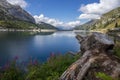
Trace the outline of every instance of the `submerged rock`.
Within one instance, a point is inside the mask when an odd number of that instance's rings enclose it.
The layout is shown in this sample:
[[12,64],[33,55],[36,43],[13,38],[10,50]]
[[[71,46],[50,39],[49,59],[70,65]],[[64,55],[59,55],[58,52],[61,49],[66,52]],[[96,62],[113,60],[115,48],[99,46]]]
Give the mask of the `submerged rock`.
[[120,78],[120,60],[116,57],[113,55],[109,54],[109,50],[112,50],[114,46],[114,41],[107,36],[107,35],[99,33],[93,33],[93,34],[83,37],[79,35],[77,35],[77,39],[78,39],[81,45],[81,50],[83,54],[81,58],[75,62],[61,75],[60,80],[102,80],[95,75],[99,72],[102,72],[106,74],[107,75],[111,76],[113,79],[117,79]]

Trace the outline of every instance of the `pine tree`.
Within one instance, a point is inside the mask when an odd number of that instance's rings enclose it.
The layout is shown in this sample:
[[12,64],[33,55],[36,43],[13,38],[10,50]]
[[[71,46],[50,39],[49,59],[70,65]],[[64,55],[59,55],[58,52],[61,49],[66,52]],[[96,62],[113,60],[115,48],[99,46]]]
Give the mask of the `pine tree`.
[[116,29],[118,27],[118,23],[116,23],[115,26]]

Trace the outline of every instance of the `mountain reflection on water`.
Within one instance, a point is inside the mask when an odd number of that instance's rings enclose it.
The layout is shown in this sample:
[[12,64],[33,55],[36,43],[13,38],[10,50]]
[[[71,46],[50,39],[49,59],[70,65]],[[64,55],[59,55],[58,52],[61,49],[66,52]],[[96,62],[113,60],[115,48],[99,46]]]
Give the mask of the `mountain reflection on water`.
[[28,61],[30,57],[31,58],[36,59],[42,62],[46,61],[48,57],[49,57],[51,53],[58,54],[58,53],[63,54],[67,53],[69,51],[75,52],[79,51],[79,47],[80,47],[76,38],[75,39],[76,34],[74,32],[70,31],[58,31],[60,32],[56,32],[52,33],[54,32],[44,33],[39,33],[23,32],[0,32],[0,65],[1,65],[7,62],[13,60],[17,55],[19,58],[20,63],[22,61]]

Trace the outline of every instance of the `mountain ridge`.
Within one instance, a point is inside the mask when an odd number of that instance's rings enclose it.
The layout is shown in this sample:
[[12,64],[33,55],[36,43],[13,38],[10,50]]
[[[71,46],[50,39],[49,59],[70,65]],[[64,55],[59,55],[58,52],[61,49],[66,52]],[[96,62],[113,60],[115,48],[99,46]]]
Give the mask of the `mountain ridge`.
[[[3,14],[2,17],[8,16],[4,19],[7,20],[7,17],[10,17],[8,18],[10,20],[11,18],[12,20],[14,19],[14,20],[23,20],[23,21],[31,22],[31,23],[35,23],[35,19],[29,13],[20,7],[20,6],[17,5],[13,5],[6,1],[6,0],[0,0],[0,11]],[[1,16],[1,15],[0,15]]]
[[57,29],[55,27],[51,25],[46,23],[40,24],[36,24],[34,17],[31,15],[26,11],[19,6],[17,5],[13,5],[8,2],[6,1],[8,0],[0,0],[0,28],[7,29],[5,28],[16,29],[39,29],[37,28],[42,29]]
[[[115,27],[116,22],[117,23],[119,27],[120,25],[120,7],[117,8],[112,10],[102,15],[100,19],[98,20],[93,24],[91,22],[92,26],[90,25],[86,26],[88,27],[85,26],[87,24],[83,24],[81,28],[81,25],[74,28],[75,30],[79,30],[80,29],[81,30],[83,28],[83,30],[103,30],[101,29],[107,30],[116,28]],[[85,27],[85,29],[84,28]]]
[[78,26],[77,26],[74,28],[75,30],[80,29],[81,30],[85,30],[89,27],[90,29],[91,25],[92,27],[94,23],[95,24],[97,20],[98,19],[93,19],[89,21],[82,25]]

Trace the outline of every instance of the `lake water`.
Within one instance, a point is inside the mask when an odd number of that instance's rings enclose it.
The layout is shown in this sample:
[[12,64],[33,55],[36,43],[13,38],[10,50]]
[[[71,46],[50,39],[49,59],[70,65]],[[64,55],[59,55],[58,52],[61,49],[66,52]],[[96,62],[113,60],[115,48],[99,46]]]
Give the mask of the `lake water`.
[[52,33],[38,33],[36,34],[24,32],[0,32],[0,65],[2,65],[9,61],[13,60],[16,56],[19,58],[19,61],[26,61],[30,59],[28,58],[36,59],[42,62],[46,61],[48,57],[49,57],[51,53],[58,54],[64,54],[68,52],[69,51],[75,52],[79,51],[80,46],[76,38],[75,39],[76,34],[74,32],[68,31],[65,32],[63,31],[59,32]]

